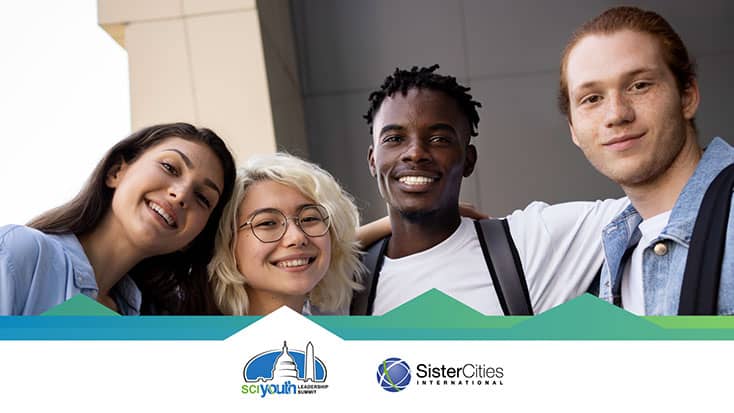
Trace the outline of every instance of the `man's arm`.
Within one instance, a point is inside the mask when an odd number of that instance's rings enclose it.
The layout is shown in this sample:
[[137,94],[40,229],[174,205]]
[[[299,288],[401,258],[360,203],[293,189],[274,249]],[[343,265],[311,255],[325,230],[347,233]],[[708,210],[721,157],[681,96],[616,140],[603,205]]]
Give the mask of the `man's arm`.
[[630,204],[626,197],[621,199],[590,202],[573,202],[551,205],[539,202],[533,202],[523,210],[516,211],[508,217],[511,233],[523,265],[533,306],[537,314],[583,294],[603,263],[602,230],[610,221]]

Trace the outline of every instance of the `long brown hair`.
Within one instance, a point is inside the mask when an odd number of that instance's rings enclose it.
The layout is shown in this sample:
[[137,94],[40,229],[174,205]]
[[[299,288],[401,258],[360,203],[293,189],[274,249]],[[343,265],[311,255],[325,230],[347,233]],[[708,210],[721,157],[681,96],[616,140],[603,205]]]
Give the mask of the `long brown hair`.
[[123,162],[131,163],[150,147],[167,138],[176,137],[205,144],[213,151],[221,163],[224,174],[224,185],[222,194],[205,227],[183,253],[179,251],[145,259],[132,268],[129,272],[143,294],[143,313],[174,314],[211,314],[217,312],[207,280],[207,266],[212,257],[216,232],[223,208],[231,196],[235,178],[235,166],[233,158],[224,141],[210,129],[198,128],[186,123],[175,123],[150,126],[136,132],[114,145],[96,166],[85,186],[72,200],[33,219],[27,225],[43,232],[53,234],[72,233],[79,235],[89,232],[97,226],[110,207],[114,190],[108,187],[105,182],[108,172]]

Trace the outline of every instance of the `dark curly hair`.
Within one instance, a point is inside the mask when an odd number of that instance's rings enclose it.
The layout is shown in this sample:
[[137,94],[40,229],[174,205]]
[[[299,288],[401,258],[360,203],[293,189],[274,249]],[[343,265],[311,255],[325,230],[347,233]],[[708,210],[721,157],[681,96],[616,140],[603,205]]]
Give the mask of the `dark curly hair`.
[[481,107],[480,103],[472,99],[471,95],[467,93],[471,88],[458,84],[455,77],[437,74],[435,72],[439,67],[438,63],[427,68],[415,66],[408,70],[396,68],[394,72],[386,78],[380,89],[370,93],[369,98],[370,106],[368,112],[364,115],[371,132],[375,115],[381,106],[385,98],[390,97],[399,91],[404,97],[410,89],[428,89],[443,92],[455,99],[460,109],[466,116],[471,128],[471,136],[478,136],[477,128],[480,119],[476,108]]

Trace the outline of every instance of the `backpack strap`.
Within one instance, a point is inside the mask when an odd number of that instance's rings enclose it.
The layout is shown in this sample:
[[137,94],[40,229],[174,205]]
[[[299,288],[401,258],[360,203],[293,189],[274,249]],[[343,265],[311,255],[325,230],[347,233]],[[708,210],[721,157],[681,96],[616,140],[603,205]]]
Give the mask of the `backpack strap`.
[[594,278],[591,283],[586,292],[596,297],[599,297],[600,291],[600,281],[603,264],[598,268],[598,270]]
[[356,291],[353,297],[350,307],[350,315],[372,315],[377,285],[379,279],[379,275],[384,261],[385,252],[391,236],[387,236],[371,245],[367,250],[363,258],[363,263],[366,269],[363,273],[362,282],[364,289],[360,291]]
[[702,201],[696,220],[692,235],[682,283],[678,315],[716,315],[718,311],[718,303],[720,280],[732,194],[734,186],[734,163],[720,172],[708,188]]
[[526,280],[518,252],[510,233],[509,226],[506,219],[485,219],[475,221],[475,227],[485,260],[503,311],[505,315],[533,315],[533,311]]

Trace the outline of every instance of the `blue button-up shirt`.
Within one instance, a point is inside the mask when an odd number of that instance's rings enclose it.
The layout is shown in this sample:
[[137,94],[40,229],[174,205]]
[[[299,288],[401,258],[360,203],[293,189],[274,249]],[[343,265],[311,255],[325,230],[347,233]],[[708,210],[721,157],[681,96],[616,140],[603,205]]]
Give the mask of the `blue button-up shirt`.
[[[643,252],[643,285],[646,315],[677,315],[682,283],[689,247],[694,226],[703,197],[710,184],[723,169],[734,162],[734,149],[720,138],[715,138],[706,149],[694,173],[683,189],[672,210],[668,223],[661,233]],[[605,258],[600,280],[600,298],[612,302],[615,295],[619,296],[625,256],[625,252],[636,245],[641,236],[638,226],[643,219],[631,204],[605,228],[602,235]],[[724,315],[734,315],[734,213],[730,212],[721,275],[718,313]],[[667,249],[659,247],[657,255],[653,247],[662,242]]]
[[[96,300],[98,292],[98,288],[93,270],[77,237],[73,234],[54,235],[44,233],[28,227],[16,225],[0,226],[0,315],[38,315],[80,293]],[[113,288],[109,293],[117,304],[119,312],[125,315],[138,315],[141,303],[141,293],[131,278],[125,275]]]

